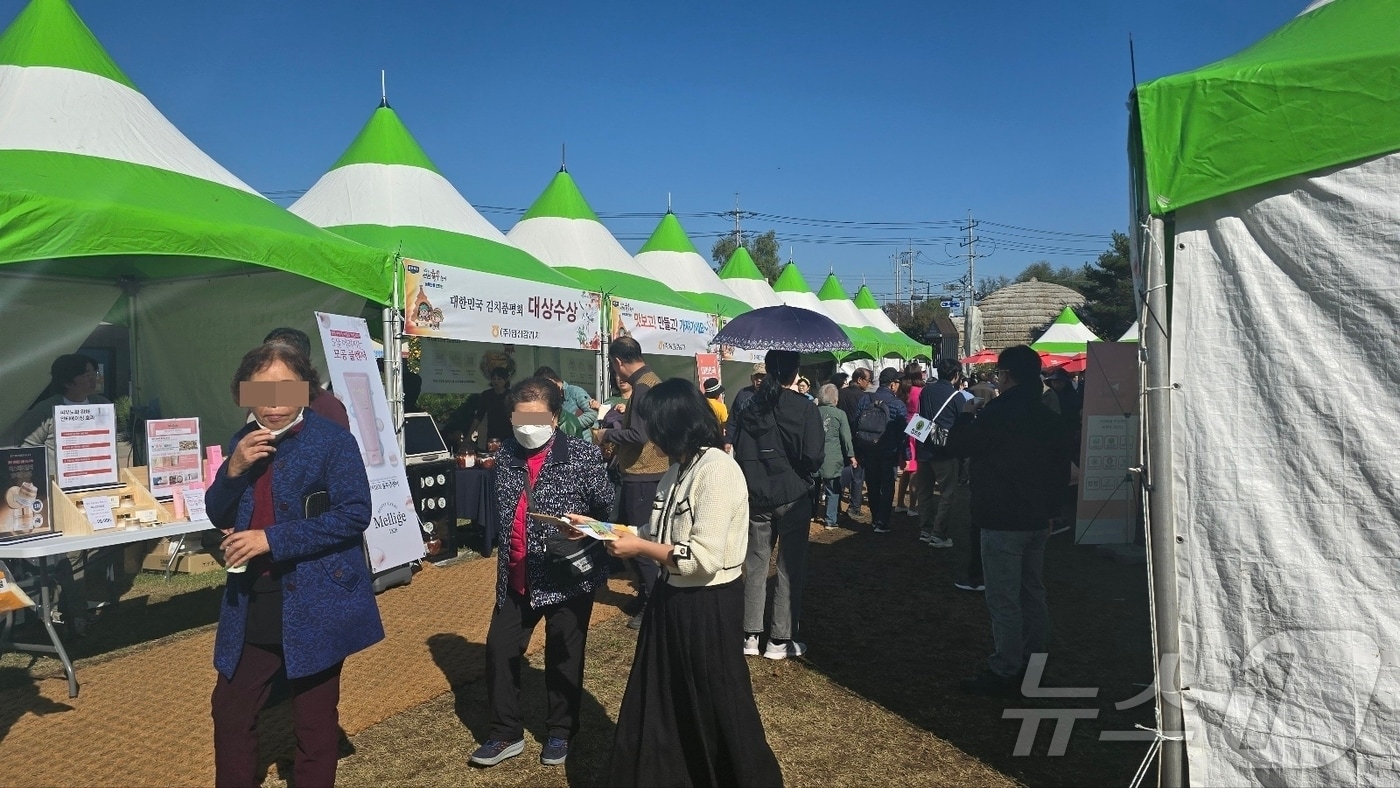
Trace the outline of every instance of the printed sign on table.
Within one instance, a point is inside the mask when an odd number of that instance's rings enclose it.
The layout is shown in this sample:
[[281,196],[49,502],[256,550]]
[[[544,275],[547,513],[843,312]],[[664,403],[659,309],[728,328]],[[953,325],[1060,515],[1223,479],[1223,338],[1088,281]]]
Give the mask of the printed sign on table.
[[45,447],[21,447],[0,450],[0,538],[0,543],[53,532],[49,517],[50,487],[47,476]]
[[202,453],[198,418],[155,419],[146,422],[148,449],[148,474],[150,491],[157,498],[173,498],[186,488],[203,489]]
[[613,339],[623,336],[631,336],[640,344],[643,354],[686,356],[709,352],[709,344],[718,330],[715,316],[695,311],[635,301],[627,301],[610,297],[610,335]]
[[347,408],[351,429],[360,446],[371,490],[371,522],[365,533],[372,572],[380,573],[422,558],[425,551],[419,523],[404,470],[384,388],[378,374],[367,327],[364,319],[316,312],[316,317],[326,355],[329,376]]
[[84,405],[62,405],[54,407],[54,423],[56,447],[55,458],[56,465],[55,472],[60,488],[68,490],[114,484],[118,483],[115,406],[111,404],[88,404]]
[[699,384],[703,386],[705,380],[713,378],[716,379],[721,379],[720,367],[718,355],[711,353],[696,353],[697,375],[697,380]]
[[405,333],[415,336],[576,349],[599,350],[601,342],[601,297],[597,293],[405,259]]

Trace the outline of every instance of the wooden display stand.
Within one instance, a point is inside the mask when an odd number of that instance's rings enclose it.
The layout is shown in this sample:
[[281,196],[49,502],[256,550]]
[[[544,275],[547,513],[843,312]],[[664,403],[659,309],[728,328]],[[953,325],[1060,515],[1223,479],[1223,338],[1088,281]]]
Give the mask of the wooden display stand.
[[[82,509],[78,508],[78,502],[88,497],[107,496],[130,497],[136,511],[152,509],[156,512],[156,522],[143,524],[147,527],[174,522],[175,519],[167,508],[155,499],[145,485],[147,474],[145,467],[125,468],[120,471],[121,485],[103,489],[69,493],[62,491],[51,477],[51,506],[55,529],[66,535],[90,535],[94,532]],[[131,530],[140,526],[134,524],[123,530]],[[114,512],[121,511],[114,506]]]

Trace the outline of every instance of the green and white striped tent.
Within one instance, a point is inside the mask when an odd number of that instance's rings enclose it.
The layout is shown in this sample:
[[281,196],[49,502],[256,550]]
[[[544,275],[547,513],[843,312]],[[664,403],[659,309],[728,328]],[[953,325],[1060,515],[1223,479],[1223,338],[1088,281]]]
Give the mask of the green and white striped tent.
[[1160,676],[1164,784],[1180,780],[1184,746],[1192,785],[1400,785],[1400,707],[1393,701],[1400,691],[1400,614],[1395,556],[1400,556],[1400,353],[1396,352],[1400,259],[1400,4],[1390,0],[1320,0],[1252,46],[1220,61],[1138,86],[1130,100],[1129,146],[1134,226],[1134,272],[1147,306],[1141,316],[1149,512],[1159,665],[1173,669]]
[[836,321],[853,345],[853,351],[839,351],[834,353],[838,361],[850,355],[860,354],[878,358],[880,354],[880,345],[871,335],[852,326],[841,324],[818,297],[810,289],[796,264],[790,261],[783,267],[773,285],[773,290],[782,301],[788,305],[810,310]]
[[[289,210],[315,224],[364,244],[397,253],[404,258],[483,274],[471,289],[483,294],[502,290],[502,277],[580,290],[590,289],[515,246],[468,202],[439,171],[394,110],[384,100],[341,157]],[[478,360],[482,352],[502,351],[501,343],[484,330],[480,336],[458,338],[491,346],[454,346],[452,340],[421,338],[424,392],[474,391],[486,386],[486,374]],[[537,348],[528,340],[516,340],[514,355],[517,366],[527,372],[547,363],[580,384],[591,388],[595,375],[593,352]]]
[[825,313],[834,320],[851,336],[854,344],[859,340],[864,344],[857,344],[857,352],[868,356],[874,361],[882,358],[882,345],[885,339],[882,333],[872,325],[861,311],[857,308],[833,273],[829,273],[817,295]]
[[1102,341],[1093,332],[1084,325],[1072,307],[1066,306],[1044,333],[1031,344],[1031,348],[1039,352],[1062,354],[1083,353],[1087,351],[1087,343]]
[[723,283],[694,246],[675,214],[669,208],[655,230],[636,256],[636,261],[654,277],[690,299],[702,311],[729,319],[753,308],[739,298]]
[[901,330],[880,307],[867,285],[862,284],[853,300],[855,305],[873,326],[885,335],[885,341],[882,346],[885,357],[909,360],[919,358],[933,360],[931,347],[916,342]]
[[0,426],[9,425],[43,387],[52,357],[75,350],[125,292],[132,331],[137,402],[159,397],[164,415],[200,416],[205,440],[224,440],[243,419],[229,400],[227,382],[241,355],[275,325],[303,326],[314,338],[313,309],[360,313],[366,300],[387,304],[391,291],[392,256],[326,233],[267,200],[206,155],[167,120],[120,70],[66,0],[32,0],[0,37],[0,279],[8,321],[35,329],[0,336]]
[[781,305],[785,302],[776,295],[772,286],[768,283],[745,247],[739,245],[731,254],[729,259],[717,274],[720,280],[739,298],[753,308]]

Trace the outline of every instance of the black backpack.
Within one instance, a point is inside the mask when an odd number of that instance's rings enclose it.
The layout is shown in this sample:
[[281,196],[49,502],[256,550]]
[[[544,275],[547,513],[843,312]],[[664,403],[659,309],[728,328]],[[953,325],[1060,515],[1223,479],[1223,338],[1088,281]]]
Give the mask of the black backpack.
[[867,447],[872,447],[877,444],[887,431],[891,418],[887,403],[873,394],[867,394],[861,402],[854,428],[854,437],[856,441]]

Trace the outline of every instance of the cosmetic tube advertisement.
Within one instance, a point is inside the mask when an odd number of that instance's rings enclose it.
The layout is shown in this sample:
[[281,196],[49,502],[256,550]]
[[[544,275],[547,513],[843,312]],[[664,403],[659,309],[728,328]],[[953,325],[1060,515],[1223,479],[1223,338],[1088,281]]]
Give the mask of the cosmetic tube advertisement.
[[384,387],[378,371],[366,323],[362,318],[316,312],[316,316],[333,392],[323,392],[318,396],[338,396],[347,408],[352,433],[359,443],[371,490],[371,521],[365,533],[371,571],[378,574],[422,558],[424,554],[424,544],[420,535],[420,525],[400,455]]

